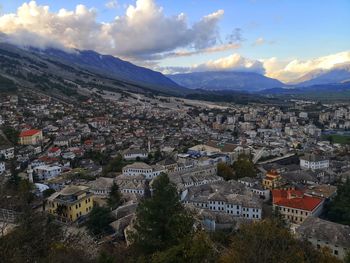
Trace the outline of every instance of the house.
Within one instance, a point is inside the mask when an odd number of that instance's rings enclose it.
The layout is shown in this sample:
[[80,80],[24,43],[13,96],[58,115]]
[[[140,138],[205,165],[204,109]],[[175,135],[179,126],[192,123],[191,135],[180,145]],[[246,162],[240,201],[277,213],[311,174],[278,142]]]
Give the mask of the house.
[[6,168],[5,167],[5,162],[0,162],[0,173],[1,175],[4,171],[5,173]]
[[262,219],[262,204],[257,197],[250,193],[246,193],[244,186],[238,183],[236,185],[221,181],[210,184],[195,186],[188,188],[182,195],[182,203],[189,204],[199,209],[205,209],[210,211],[224,213],[234,217],[239,217],[247,219],[258,220]]
[[311,216],[317,216],[321,214],[323,207],[324,199],[307,195],[303,191],[295,190],[287,190],[274,189],[272,192],[272,201],[274,209],[278,209],[281,214],[286,220],[296,224],[300,224],[307,218]]
[[95,180],[90,182],[89,185],[90,189],[92,193],[98,196],[102,196],[106,197],[110,194],[111,188],[113,184],[113,178],[100,177]]
[[40,180],[45,180],[58,176],[60,173],[61,175],[62,170],[60,166],[53,166],[43,165],[39,166],[33,167],[34,173],[38,178]]
[[57,147],[53,147],[49,149],[48,152],[48,156],[51,157],[60,157],[61,151],[61,149]]
[[14,147],[10,146],[0,146],[0,160],[2,156],[5,160],[8,160],[14,158]]
[[286,184],[286,183],[282,178],[280,174],[277,170],[273,169],[269,171],[268,171],[263,179],[263,181],[262,183],[264,188],[272,190],[273,189],[278,188]]
[[89,192],[87,187],[81,186],[77,186],[74,185],[66,187],[59,192],[52,194],[48,199],[48,206],[47,211],[61,221],[66,222],[74,222],[78,219],[88,214],[92,209],[94,205],[93,200],[93,194]]
[[143,175],[147,178],[145,179],[152,179],[157,176],[161,174],[159,173],[165,172],[164,168],[160,167],[162,166],[153,165],[151,166],[145,163],[141,162],[137,162],[132,164],[131,164],[124,167],[122,170],[123,175],[130,176]]
[[41,143],[43,139],[43,135],[41,130],[33,129],[29,130],[26,130],[21,132],[19,136],[19,143],[22,145],[36,145]]
[[309,217],[296,229],[296,233],[298,237],[304,240],[308,241],[318,249],[324,248],[328,248],[332,254],[341,260],[344,260],[350,249],[350,226],[339,224],[314,217]]
[[305,156],[301,157],[300,158],[300,167],[303,169],[309,169],[314,170],[321,169],[325,169],[329,168],[329,163],[330,165],[329,159],[326,158],[315,154],[313,153],[309,154],[305,154]]
[[141,160],[146,159],[148,158],[148,154],[145,150],[135,149],[129,149],[125,151],[123,155],[123,158],[128,161],[132,160],[136,160],[140,159]]

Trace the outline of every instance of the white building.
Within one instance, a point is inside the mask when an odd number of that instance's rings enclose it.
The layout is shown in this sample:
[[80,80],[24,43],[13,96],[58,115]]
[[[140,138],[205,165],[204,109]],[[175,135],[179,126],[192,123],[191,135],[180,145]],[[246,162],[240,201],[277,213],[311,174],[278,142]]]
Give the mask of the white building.
[[6,168],[5,167],[5,163],[4,162],[0,162],[0,173],[1,175],[4,171],[5,173]]
[[199,209],[205,209],[210,211],[223,213],[234,217],[238,217],[247,219],[260,220],[262,217],[262,204],[259,198],[250,193],[246,193],[246,188],[241,184],[232,184],[225,182],[217,182],[215,183],[191,187],[182,193],[182,202],[192,205]]
[[152,179],[159,175],[163,172],[165,172],[165,169],[162,167],[157,165],[153,165],[151,166],[145,163],[140,162],[136,162],[136,163],[131,164],[124,167],[122,171],[123,175],[127,176],[131,176],[144,175],[146,179]]
[[305,154],[305,156],[301,157],[300,158],[300,167],[303,169],[309,169],[314,170],[321,169],[325,169],[329,168],[329,163],[330,165],[329,159],[326,158],[321,156],[316,155],[312,153],[313,154]]
[[114,179],[112,178],[100,177],[95,180],[89,183],[90,191],[96,195],[99,196],[107,197],[110,194]]
[[58,176],[60,173],[61,175],[62,170],[60,166],[50,166],[44,165],[42,166],[38,166],[34,168],[33,169],[36,176],[38,176],[38,179],[41,180],[45,180]]
[[130,150],[126,150],[123,155],[123,158],[128,161],[129,160],[137,160],[138,158],[142,160],[143,159],[147,159],[148,157],[148,153],[146,151],[137,149],[128,149]]
[[14,158],[14,147],[8,146],[0,146],[0,159],[2,156],[7,160]]

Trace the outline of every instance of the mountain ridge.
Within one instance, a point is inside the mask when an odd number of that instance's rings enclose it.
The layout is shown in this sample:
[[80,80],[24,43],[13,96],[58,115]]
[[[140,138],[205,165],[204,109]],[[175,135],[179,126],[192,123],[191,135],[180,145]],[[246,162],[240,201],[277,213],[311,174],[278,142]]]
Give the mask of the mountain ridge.
[[224,90],[241,91],[252,92],[269,88],[280,87],[286,86],[285,84],[275,79],[269,78],[260,74],[252,72],[226,71],[206,71],[204,72],[197,72],[180,74],[168,75],[167,76],[178,84],[187,88],[193,89],[216,90]]

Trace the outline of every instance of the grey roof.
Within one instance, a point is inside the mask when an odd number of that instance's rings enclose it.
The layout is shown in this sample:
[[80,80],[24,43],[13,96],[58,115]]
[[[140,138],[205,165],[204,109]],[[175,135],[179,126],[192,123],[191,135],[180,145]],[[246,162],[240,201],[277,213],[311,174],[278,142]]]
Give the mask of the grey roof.
[[308,153],[306,154],[302,157],[299,158],[302,160],[304,160],[312,162],[316,162],[325,160],[328,159],[323,156],[317,155],[313,153]]
[[313,217],[308,217],[295,231],[301,236],[307,239],[312,238],[323,241],[328,242],[332,244],[344,247],[350,247],[350,226],[343,225]]

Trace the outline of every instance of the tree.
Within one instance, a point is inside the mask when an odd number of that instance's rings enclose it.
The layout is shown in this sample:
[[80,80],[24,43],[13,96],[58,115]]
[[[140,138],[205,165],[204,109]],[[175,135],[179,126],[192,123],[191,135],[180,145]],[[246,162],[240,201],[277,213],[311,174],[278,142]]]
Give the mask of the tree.
[[232,168],[230,166],[223,162],[221,162],[217,164],[217,172],[218,176],[222,177],[223,178],[227,181],[228,180],[234,179],[234,174]]
[[326,206],[326,217],[331,221],[343,224],[350,225],[350,180],[347,180],[344,184],[339,186],[338,188],[336,197]]
[[230,245],[219,259],[219,262],[224,263],[275,263],[284,262],[288,263],[297,262],[321,262],[325,263],[340,262],[326,251],[316,251],[309,243],[298,240],[293,237],[289,230],[280,226],[273,221],[269,220],[249,224],[243,225],[237,233],[233,237]]
[[249,157],[250,156],[244,155],[239,155],[238,159],[234,162],[233,167],[235,174],[236,179],[242,178],[245,177],[255,177],[256,175],[256,171],[253,163]]
[[103,173],[102,171],[103,176],[105,176],[109,174],[107,173],[114,172],[121,172],[125,164],[124,163],[123,158],[119,153],[118,156],[109,161],[109,162],[103,169]]
[[120,192],[119,189],[118,185],[114,182],[112,186],[111,185],[111,189],[107,202],[108,206],[113,210],[117,208],[122,202],[122,197]]
[[0,258],[8,263],[27,262],[50,262],[54,263],[65,262],[69,263],[73,262],[80,263],[91,262],[82,250],[75,249],[75,244],[65,240],[62,228],[44,214],[40,213],[34,212],[31,206],[25,206],[20,217],[18,219],[16,228],[6,235],[0,238]]
[[109,209],[104,207],[94,206],[94,207],[90,213],[86,225],[91,234],[95,235],[99,235],[112,232],[112,228],[109,224],[114,220],[111,214]]
[[170,248],[172,246],[180,244],[181,240],[188,235],[192,233],[193,229],[193,218],[184,208],[180,202],[178,194],[175,185],[171,183],[167,175],[163,173],[154,180],[152,187],[153,191],[152,197],[147,199],[142,200],[137,209],[137,218],[135,224],[135,232],[132,233],[133,244],[136,250],[141,254],[147,255]]
[[205,232],[199,231],[192,236],[190,235],[177,245],[173,246],[166,250],[161,252],[155,253],[152,258],[152,263],[160,263],[165,262],[169,263],[186,262],[199,263],[212,262],[216,262],[216,258],[217,254],[213,243]]
[[15,129],[9,126],[7,126],[3,128],[3,132],[8,140],[13,144],[16,145],[18,144],[19,136],[19,131],[18,131]]

